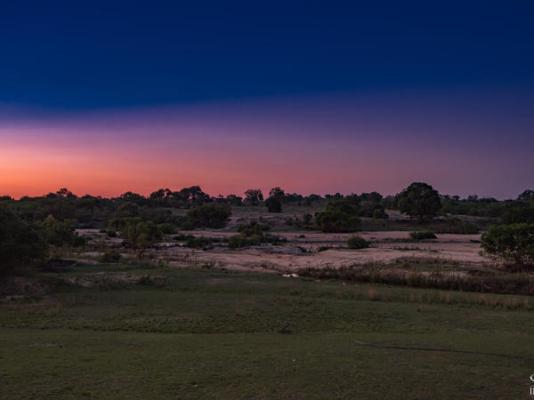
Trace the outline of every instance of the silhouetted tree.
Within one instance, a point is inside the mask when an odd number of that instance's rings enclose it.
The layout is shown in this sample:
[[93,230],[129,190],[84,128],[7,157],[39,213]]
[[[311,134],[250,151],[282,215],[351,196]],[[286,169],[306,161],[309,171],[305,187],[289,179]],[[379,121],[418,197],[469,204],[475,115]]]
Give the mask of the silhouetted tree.
[[248,206],[256,206],[260,205],[263,201],[264,199],[262,191],[259,189],[250,189],[245,192],[245,196],[244,203]]
[[400,193],[396,197],[397,206],[400,211],[413,217],[417,217],[421,221],[427,219],[431,219],[437,215],[437,213],[441,208],[441,203],[439,193],[431,186],[425,183],[417,182],[410,185]]

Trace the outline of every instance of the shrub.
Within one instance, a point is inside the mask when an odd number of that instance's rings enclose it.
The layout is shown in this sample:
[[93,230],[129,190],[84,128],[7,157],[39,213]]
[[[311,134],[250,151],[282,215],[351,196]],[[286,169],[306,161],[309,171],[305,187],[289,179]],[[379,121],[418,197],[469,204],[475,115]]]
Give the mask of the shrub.
[[506,261],[522,265],[529,265],[534,264],[534,224],[520,223],[516,224],[492,226],[489,230],[482,235],[481,246],[488,254],[498,257]]
[[80,246],[86,243],[84,239],[76,234],[72,225],[69,221],[60,221],[50,214],[41,224],[43,236],[47,242],[51,245],[59,247],[66,246]]
[[316,221],[319,228],[324,232],[354,232],[358,230],[360,226],[359,209],[358,204],[352,199],[343,199],[331,201],[327,204],[325,211],[316,213]]
[[163,224],[159,224],[158,227],[162,234],[164,234],[168,235],[176,233],[176,229],[175,226],[169,223],[161,223]]
[[476,234],[480,231],[478,226],[472,223],[464,221],[458,218],[448,218],[443,226],[439,225],[436,230],[439,233],[462,234]]
[[415,232],[410,232],[410,237],[414,240],[424,240],[437,239],[437,237],[434,232],[430,231],[413,231]]
[[215,240],[210,238],[204,237],[197,237],[191,236],[186,239],[184,246],[191,248],[200,248],[204,249],[209,247]]
[[186,227],[194,229],[195,228],[215,228],[213,229],[223,228],[227,223],[231,215],[231,209],[228,205],[214,204],[204,204],[187,212],[185,223]]
[[44,262],[48,255],[48,245],[35,228],[19,219],[15,214],[6,208],[0,206],[0,275],[5,275],[10,273],[21,267],[32,266]]
[[238,229],[239,234],[231,237],[228,240],[228,246],[231,248],[239,248],[257,245],[264,243],[277,244],[285,242],[286,240],[277,236],[267,233],[271,228],[267,225],[254,221],[248,224],[240,225]]
[[371,243],[359,236],[351,236],[347,241],[347,245],[349,249],[361,249],[368,248],[370,244]]
[[121,231],[122,236],[135,248],[139,250],[139,256],[141,257],[145,249],[153,245],[163,237],[157,225],[149,221],[143,221],[137,218],[132,218],[126,222],[126,224]]
[[120,262],[122,257],[120,253],[118,251],[114,250],[106,250],[100,258],[99,261],[103,263],[116,263]]

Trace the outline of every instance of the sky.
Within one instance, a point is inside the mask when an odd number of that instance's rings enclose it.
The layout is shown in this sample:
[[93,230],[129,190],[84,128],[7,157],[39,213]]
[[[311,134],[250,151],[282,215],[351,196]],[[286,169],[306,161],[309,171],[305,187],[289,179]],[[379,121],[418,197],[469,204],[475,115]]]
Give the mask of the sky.
[[129,190],[146,194],[163,186],[175,189],[199,183],[209,194],[241,193],[248,188],[281,186],[289,192],[311,193],[380,191],[392,195],[414,181],[426,181],[443,193],[511,198],[534,185],[534,5],[532,1],[367,2],[305,1],[235,2],[231,1],[153,2],[130,1],[82,2],[40,1],[8,2],[0,14],[0,195],[41,195],[65,186],[79,194],[117,195]]

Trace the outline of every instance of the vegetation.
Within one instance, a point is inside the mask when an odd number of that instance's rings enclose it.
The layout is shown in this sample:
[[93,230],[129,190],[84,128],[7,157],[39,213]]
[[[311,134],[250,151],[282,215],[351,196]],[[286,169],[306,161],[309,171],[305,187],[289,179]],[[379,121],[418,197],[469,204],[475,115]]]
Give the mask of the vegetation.
[[40,264],[44,262],[48,255],[48,246],[46,242],[38,232],[36,228],[25,222],[20,220],[14,213],[4,207],[0,207],[0,276],[20,271],[23,268]]
[[319,229],[324,232],[354,232],[359,230],[361,220],[359,217],[359,207],[358,200],[353,198],[347,198],[345,199],[335,200],[329,201],[324,211],[316,213],[315,218]]
[[270,226],[254,221],[248,224],[240,225],[238,229],[239,234],[231,237],[228,240],[228,244],[230,248],[240,248],[258,245],[266,243],[275,244],[283,243],[285,240],[269,233]]
[[410,232],[410,235],[411,239],[418,241],[422,240],[426,240],[437,239],[437,237],[434,232],[430,231],[412,231],[414,232]]
[[[300,399],[321,400],[326,396],[333,399],[361,398],[370,399],[400,398],[408,400],[431,398],[439,400],[461,397],[475,400],[524,398],[528,392],[528,377],[534,355],[531,338],[534,333],[530,306],[525,297],[421,289],[365,284],[343,286],[336,282],[313,282],[267,274],[262,275],[208,270],[180,270],[139,265],[114,264],[102,266],[75,265],[71,272],[46,274],[48,280],[57,282],[63,288],[31,302],[0,303],[0,354],[3,374],[10,378],[2,380],[2,399],[26,399],[33,398],[58,400],[78,398],[170,399]],[[127,271],[132,283],[118,284]],[[75,285],[79,282],[94,282],[94,286],[83,288]],[[384,371],[396,371],[389,375],[384,385]]]
[[347,245],[349,249],[356,249],[354,250],[367,248],[370,246],[370,242],[366,240],[359,236],[351,236],[347,241]]
[[534,224],[521,223],[515,224],[493,226],[486,232],[482,236],[481,247],[489,254],[503,259],[507,262],[511,262],[520,265],[534,265]]
[[194,208],[187,213],[184,226],[191,229],[200,228],[211,228],[215,229],[222,228],[226,225],[231,215],[231,208],[225,205],[213,204],[207,204]]
[[431,219],[435,217],[441,208],[441,203],[439,193],[431,186],[425,183],[416,182],[410,185],[400,193],[396,197],[397,206],[400,211],[418,219],[419,221],[423,221]]

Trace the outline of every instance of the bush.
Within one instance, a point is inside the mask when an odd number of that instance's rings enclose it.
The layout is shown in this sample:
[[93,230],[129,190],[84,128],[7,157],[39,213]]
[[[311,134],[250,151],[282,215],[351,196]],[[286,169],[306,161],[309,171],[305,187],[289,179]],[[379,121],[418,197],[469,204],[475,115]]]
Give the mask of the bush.
[[191,248],[200,248],[204,249],[210,247],[215,240],[210,238],[204,237],[197,237],[191,236],[186,239],[184,246]]
[[228,205],[212,204],[205,204],[188,211],[185,222],[185,227],[193,229],[198,228],[210,228],[217,229],[225,227],[231,215],[231,209]]
[[481,246],[488,254],[498,257],[506,261],[522,265],[530,265],[534,264],[534,224],[519,223],[515,224],[492,226],[489,230],[482,235]]
[[369,247],[370,246],[370,242],[366,240],[359,236],[351,236],[347,241],[347,245],[349,249],[364,249]]
[[434,232],[430,231],[413,231],[415,232],[410,232],[410,237],[414,240],[424,240],[437,239],[437,237]]
[[59,247],[66,246],[81,246],[85,244],[85,239],[76,234],[72,225],[69,221],[60,221],[50,214],[41,224],[43,236],[47,242],[51,245]]
[[169,223],[161,223],[163,224],[159,224],[158,227],[162,234],[164,234],[168,235],[176,233],[176,229],[175,226]]
[[277,244],[285,242],[286,240],[277,236],[267,233],[271,228],[267,225],[255,221],[248,224],[240,225],[238,229],[239,234],[231,237],[228,240],[228,246],[231,248],[240,248],[263,244],[264,243]]
[[0,275],[6,275],[20,268],[35,265],[44,262],[48,256],[48,246],[46,242],[34,227],[22,221],[12,212],[6,208],[0,206]]
[[325,211],[316,213],[316,221],[319,228],[324,232],[354,232],[358,230],[360,226],[359,209],[358,204],[351,199],[344,199],[340,200],[335,200],[328,203]]
[[104,252],[104,254],[100,257],[99,261],[103,263],[116,263],[120,262],[122,257],[120,253],[118,251],[114,250],[108,250]]
[[439,224],[436,228],[437,233],[462,234],[477,234],[480,230],[478,226],[472,223],[463,221],[458,218],[450,218],[445,221],[444,225]]

